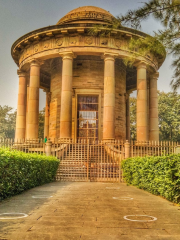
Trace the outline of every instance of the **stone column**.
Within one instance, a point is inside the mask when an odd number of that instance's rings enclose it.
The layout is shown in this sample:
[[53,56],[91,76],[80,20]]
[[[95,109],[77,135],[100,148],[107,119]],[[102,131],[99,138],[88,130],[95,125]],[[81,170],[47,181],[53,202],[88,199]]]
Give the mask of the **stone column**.
[[126,140],[130,141],[130,106],[129,97],[129,93],[126,93]]
[[149,141],[149,91],[150,93],[149,88],[149,78],[147,81],[147,138]]
[[16,123],[16,127],[15,140],[18,141],[25,139],[26,125],[26,106],[27,88],[27,83],[26,76],[25,72],[18,70],[17,72],[19,76],[19,84],[18,97],[17,112]]
[[114,139],[115,137],[115,58],[114,56],[109,54],[105,54],[104,59],[104,106],[103,125],[103,140],[110,139]]
[[27,98],[26,105],[26,132],[25,137],[27,140],[27,131],[28,117],[28,108],[29,94],[29,83],[28,81],[27,88],[27,96],[26,100]]
[[147,85],[146,68],[146,64],[142,62],[137,66],[137,141],[146,141],[148,140],[147,137],[148,136],[147,131],[148,124],[147,121]]
[[159,141],[159,134],[158,117],[158,102],[157,85],[157,80],[159,76],[159,73],[155,73],[151,79],[150,80],[150,87],[149,92],[150,90],[149,107],[149,140],[152,141]]
[[62,83],[61,102],[60,122],[60,138],[71,138],[72,120],[72,82],[73,62],[73,53],[71,52],[67,52],[62,54],[63,65],[62,68]]
[[49,104],[50,100],[49,102],[50,95],[50,92],[46,91],[46,99],[45,114],[44,129],[44,137],[48,136],[46,137],[49,138]]
[[27,130],[27,139],[38,139],[38,131],[39,113],[39,96],[40,78],[40,65],[37,61],[33,61],[30,65],[30,73],[29,92],[28,111]]

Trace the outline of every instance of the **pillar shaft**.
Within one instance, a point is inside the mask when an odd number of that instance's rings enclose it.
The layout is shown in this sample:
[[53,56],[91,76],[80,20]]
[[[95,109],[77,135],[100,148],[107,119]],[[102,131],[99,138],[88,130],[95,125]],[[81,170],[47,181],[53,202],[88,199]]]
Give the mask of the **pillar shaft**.
[[140,63],[137,67],[137,141],[146,141],[148,140],[147,137],[148,136],[147,131],[148,126],[147,117],[147,83],[146,70],[146,66],[144,63]]
[[26,100],[27,98],[26,103],[26,130],[25,137],[27,140],[27,129],[28,115],[28,108],[29,94],[29,82],[28,80],[27,87],[27,95]]
[[72,81],[73,61],[73,54],[71,53],[67,53],[62,56],[63,63],[62,70],[62,84],[61,103],[60,122],[60,138],[71,138],[72,118]]
[[104,107],[103,126],[103,139],[114,139],[115,137],[115,61],[114,56],[108,55],[106,55],[104,59]]
[[126,140],[130,141],[130,104],[129,99],[129,95],[127,92],[126,97]]
[[157,79],[159,75],[158,73],[157,73],[153,75],[153,76],[150,80],[150,90],[149,107],[149,135],[150,141],[159,141],[159,134],[158,117],[158,102],[157,85]]
[[26,76],[24,72],[20,71],[18,71],[19,78],[19,82],[18,99],[17,109],[16,126],[16,130],[15,137],[16,141],[20,140],[25,139],[26,125],[26,103],[27,91],[27,87]]
[[27,139],[37,139],[38,137],[38,132],[39,114],[39,96],[40,78],[40,64],[37,62],[33,61],[30,66],[30,74],[29,91],[28,110],[27,130]]
[[46,102],[45,111],[45,115],[44,130],[44,137],[48,136],[46,137],[49,138],[49,92],[46,92]]
[[149,97],[150,99],[149,95],[150,97],[149,93],[150,95],[149,86],[149,81],[147,81],[147,137],[148,141],[150,137],[149,134],[149,99],[150,101]]

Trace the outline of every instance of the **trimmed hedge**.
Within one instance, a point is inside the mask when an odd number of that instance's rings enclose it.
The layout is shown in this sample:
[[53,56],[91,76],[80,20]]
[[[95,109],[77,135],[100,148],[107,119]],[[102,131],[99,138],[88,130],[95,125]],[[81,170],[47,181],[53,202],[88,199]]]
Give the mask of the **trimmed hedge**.
[[156,195],[159,195],[173,202],[178,203],[180,202],[180,154],[174,155],[165,156],[159,157],[142,157],[130,158],[122,161],[122,165],[123,173],[124,178],[127,183],[138,187]]
[[10,196],[18,194],[26,190],[43,184],[48,183],[54,180],[59,163],[59,160],[54,157],[48,157],[44,155],[40,155],[33,153],[34,154],[24,153],[19,151],[6,149],[0,149],[0,200],[4,199]]

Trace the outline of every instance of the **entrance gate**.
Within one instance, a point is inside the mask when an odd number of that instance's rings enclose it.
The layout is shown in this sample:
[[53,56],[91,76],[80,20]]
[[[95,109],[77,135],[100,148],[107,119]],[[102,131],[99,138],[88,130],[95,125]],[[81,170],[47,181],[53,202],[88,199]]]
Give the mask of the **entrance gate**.
[[77,118],[77,137],[78,141],[85,140],[85,141],[89,140],[90,144],[91,143],[98,140],[98,96],[89,96],[79,95],[78,98]]
[[112,182],[118,182],[122,181],[122,176],[120,166],[121,161],[124,157],[123,144],[117,143],[105,143],[101,142],[89,144],[85,142],[71,143],[60,143],[54,144],[54,153],[61,161],[56,176],[56,180],[67,181],[97,181],[101,182],[105,181]]

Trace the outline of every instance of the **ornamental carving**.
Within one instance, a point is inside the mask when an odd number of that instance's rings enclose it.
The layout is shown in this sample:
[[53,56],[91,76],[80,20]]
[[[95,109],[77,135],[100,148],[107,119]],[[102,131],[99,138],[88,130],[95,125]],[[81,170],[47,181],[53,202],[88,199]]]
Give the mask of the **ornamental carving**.
[[20,61],[23,61],[25,57],[25,51],[23,51],[21,55]]
[[104,38],[100,40],[100,44],[102,45],[106,45],[104,46],[108,45],[108,39],[106,38]]
[[76,44],[78,41],[77,37],[70,37],[69,44],[72,45],[76,45]]
[[61,46],[63,43],[63,39],[62,38],[59,38],[55,39],[55,42],[57,46]]
[[39,44],[35,44],[34,47],[34,51],[35,53],[38,52],[39,48]]
[[31,48],[29,46],[26,50],[26,56],[29,56],[31,52]]
[[116,38],[115,43],[116,47],[120,48],[121,46],[121,40],[117,39]]
[[43,47],[44,49],[48,49],[50,46],[50,40],[46,40],[48,41],[44,41]]
[[89,45],[91,45],[93,42],[93,37],[86,37],[85,39],[85,43]]

